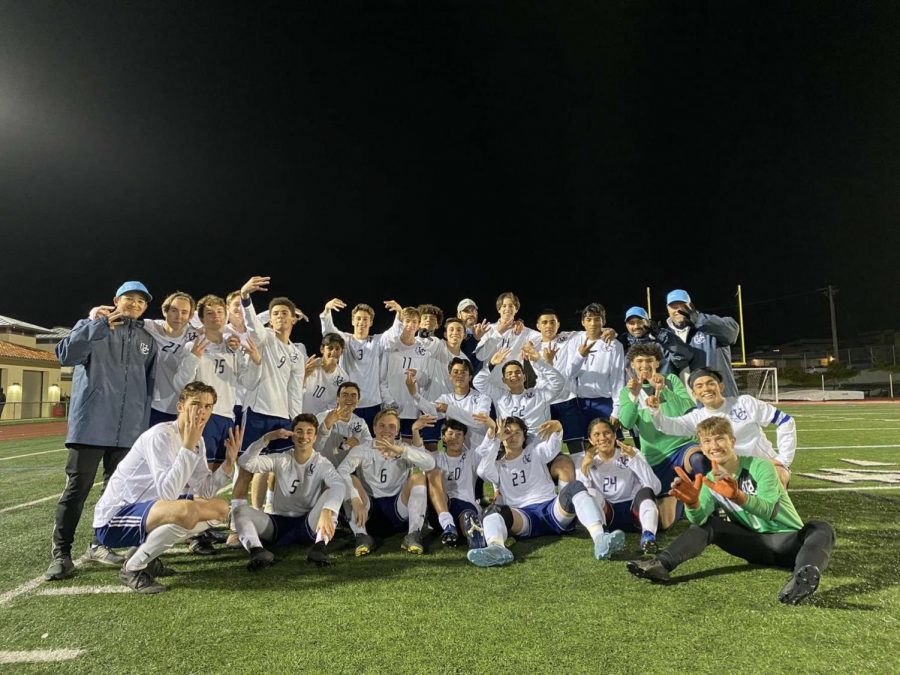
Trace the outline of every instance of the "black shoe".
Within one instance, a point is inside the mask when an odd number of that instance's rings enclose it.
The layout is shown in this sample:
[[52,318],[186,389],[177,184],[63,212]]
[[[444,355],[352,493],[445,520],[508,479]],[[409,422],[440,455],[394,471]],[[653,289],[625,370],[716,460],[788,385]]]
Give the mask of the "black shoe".
[[646,579],[656,583],[665,583],[671,580],[669,571],[666,569],[658,558],[651,558],[653,559],[633,561],[627,563],[627,568],[630,573],[637,577]]
[[228,530],[223,530],[211,528],[204,533],[211,544],[224,544],[228,539],[229,534]]
[[144,594],[156,594],[167,591],[167,587],[157,583],[155,579],[147,569],[140,570],[135,572],[130,572],[123,566],[119,573],[119,578],[122,583],[136,592]]
[[457,546],[459,542],[459,537],[457,528],[452,524],[444,527],[441,537],[441,544],[447,546]]
[[374,551],[377,547],[374,538],[365,533],[359,533],[355,535],[355,556],[358,557],[367,555]]
[[189,539],[189,543],[188,548],[191,553],[204,556],[213,555],[217,552],[213,546],[211,540],[203,532]]
[[420,532],[418,530],[407,534],[401,542],[401,549],[415,555],[421,555],[425,553],[425,549]]
[[320,567],[330,566],[332,563],[330,556],[328,554],[326,544],[321,541],[313,544],[310,548],[307,554],[307,560],[315,564]]
[[54,557],[44,575],[44,579],[48,581],[63,580],[71,575],[75,568],[74,564],[70,556],[64,555]]
[[149,562],[146,569],[154,577],[166,577],[173,576],[178,573],[172,568],[165,565],[158,556]]
[[247,569],[251,572],[255,572],[270,566],[274,564],[275,558],[271,552],[262,547],[253,547],[250,552],[250,559],[247,565]]
[[817,566],[812,565],[805,565],[796,571],[788,582],[783,588],[779,594],[778,598],[780,602],[790,605],[797,605],[815,592],[820,582],[821,574]]

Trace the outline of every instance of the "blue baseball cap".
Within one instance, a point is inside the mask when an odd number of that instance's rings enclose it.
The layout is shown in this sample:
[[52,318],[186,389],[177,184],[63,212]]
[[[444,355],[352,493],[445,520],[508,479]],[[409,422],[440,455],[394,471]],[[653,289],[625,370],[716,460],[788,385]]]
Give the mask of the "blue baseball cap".
[[145,295],[148,302],[152,300],[152,296],[144,284],[138,281],[127,281],[121,285],[116,292],[115,297],[117,298],[129,292],[139,292]]
[[691,299],[687,291],[681,289],[677,289],[669,292],[666,299],[666,304],[670,305],[676,302],[683,302],[691,305]]
[[648,314],[644,308],[637,306],[633,306],[626,311],[625,316],[626,323],[630,317],[639,317],[645,320],[649,320]]

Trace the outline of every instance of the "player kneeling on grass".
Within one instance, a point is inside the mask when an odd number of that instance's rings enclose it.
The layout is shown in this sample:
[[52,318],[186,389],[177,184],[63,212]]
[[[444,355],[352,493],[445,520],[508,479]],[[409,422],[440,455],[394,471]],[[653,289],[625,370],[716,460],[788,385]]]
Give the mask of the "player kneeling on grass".
[[[262,546],[263,541],[283,548],[296,543],[312,543],[306,559],[321,566],[330,564],[326,546],[334,534],[336,521],[345,493],[345,484],[330,461],[313,449],[317,437],[318,422],[316,415],[301,413],[292,420],[291,429],[276,429],[267,433],[248,447],[238,461],[239,467],[253,474],[273,473],[274,477],[274,490],[271,515],[244,504],[238,505],[234,512],[235,528],[241,543],[250,555],[248,570],[256,571],[274,564],[274,555]],[[290,439],[294,442],[292,452],[260,456],[267,444]]]
[[[441,543],[448,546],[456,546],[459,542],[459,532],[463,533],[472,549],[485,546],[480,518],[481,510],[477,503],[474,491],[478,458],[474,451],[465,445],[468,427],[458,420],[450,418],[445,421],[441,436],[445,452],[432,452],[437,467],[427,474],[429,496],[442,531]],[[420,431],[433,426],[438,418],[432,415],[421,415],[412,426],[412,444],[416,447],[425,447]]]
[[591,445],[584,453],[584,458],[577,477],[588,490],[600,510],[604,525],[631,532],[641,532],[640,546],[642,553],[655,553],[657,549],[656,536],[659,520],[659,516],[655,496],[661,489],[659,480],[643,456],[636,449],[617,440],[615,428],[608,420],[599,418],[592,421],[588,428],[588,435]]
[[[825,521],[810,521],[804,525],[770,461],[762,458],[736,455],[734,430],[727,419],[712,417],[699,423],[696,429],[703,453],[712,461],[713,469],[706,477],[697,475],[692,482],[681,468],[670,492],[685,505],[685,516],[693,524],[654,559],[628,563],[628,570],[636,576],[659,582],[668,582],[672,570],[682,563],[701,554],[707,545],[714,544],[729,553],[753,564],[792,568],[793,576],[779,593],[779,600],[786,604],[796,605],[814,592],[828,563],[835,539],[833,527]],[[725,510],[725,519],[716,513],[717,507]]]
[[561,449],[562,425],[555,419],[542,425],[544,438],[532,441],[528,436],[526,423],[518,417],[509,417],[497,423],[487,418],[488,434],[477,453],[481,458],[477,471],[484,480],[498,486],[505,504],[487,509],[483,522],[487,547],[470,549],[467,554],[469,561],[481,567],[509,564],[513,559],[513,553],[504,545],[509,531],[519,539],[570,533],[575,529],[575,516],[588,530],[594,542],[594,554],[597,559],[605,559],[624,546],[624,532],[605,532],[601,513],[583,484],[576,480],[565,486],[557,497],[547,464]]
[[408,532],[401,545],[402,549],[414,554],[424,554],[424,549],[421,534],[427,507],[426,479],[423,473],[413,473],[413,468],[428,472],[435,468],[435,460],[428,452],[397,441],[400,430],[400,417],[395,409],[385,409],[376,414],[373,422],[375,438],[353,448],[341,464],[338,470],[345,481],[351,498],[352,512],[350,519],[350,527],[356,538],[355,556],[367,555],[375,549],[375,541],[367,531],[367,522],[384,534],[400,532],[405,528]]
[[94,526],[97,539],[107,547],[138,547],[125,563],[119,575],[121,582],[137,592],[150,594],[165,591],[166,587],[157,583],[155,577],[174,573],[160,562],[159,556],[168,548],[206,530],[210,522],[225,520],[230,507],[226,501],[215,498],[217,491],[230,483],[241,439],[241,428],[230,429],[223,462],[214,473],[207,466],[203,430],[213,411],[217,396],[213,387],[196,381],[186,385],[179,395],[176,421],[159,423],[143,433],[116,469],[95,508]]

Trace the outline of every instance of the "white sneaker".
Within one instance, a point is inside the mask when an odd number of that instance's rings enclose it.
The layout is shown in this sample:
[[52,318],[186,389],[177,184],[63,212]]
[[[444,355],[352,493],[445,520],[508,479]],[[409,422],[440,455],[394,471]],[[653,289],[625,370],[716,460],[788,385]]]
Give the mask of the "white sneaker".
[[87,550],[85,556],[86,560],[109,566],[118,567],[122,565],[125,560],[125,557],[116,553],[104,545],[90,545]]
[[499,566],[511,563],[514,559],[512,552],[507,548],[498,544],[493,544],[482,548],[470,549],[467,553],[467,559],[477,566],[482,567]]

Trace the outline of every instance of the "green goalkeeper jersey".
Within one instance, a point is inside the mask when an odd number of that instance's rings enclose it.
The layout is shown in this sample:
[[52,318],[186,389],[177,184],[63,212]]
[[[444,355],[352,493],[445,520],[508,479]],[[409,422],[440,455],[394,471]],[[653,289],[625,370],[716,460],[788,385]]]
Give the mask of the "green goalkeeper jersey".
[[[779,478],[772,462],[762,458],[742,456],[738,458],[740,467],[739,471],[735,478],[739,487],[748,497],[743,507],[730,500],[717,494],[704,484],[701,489],[698,509],[685,508],[685,515],[691,523],[702,525],[717,507],[723,507],[731,520],[755,532],[762,533],[793,532],[803,528],[803,523]],[[711,471],[706,477],[712,481],[714,477]]]
[[[624,428],[637,429],[640,439],[640,449],[650,466],[656,466],[682,446],[692,441],[692,437],[666,435],[655,428],[649,411],[644,402],[648,396],[644,391],[639,392],[638,401],[633,401],[629,390],[626,386],[620,391],[619,398],[620,402],[619,421]],[[696,407],[695,403],[682,382],[675,374],[665,375],[666,387],[661,392],[661,412],[668,417],[679,417]]]

